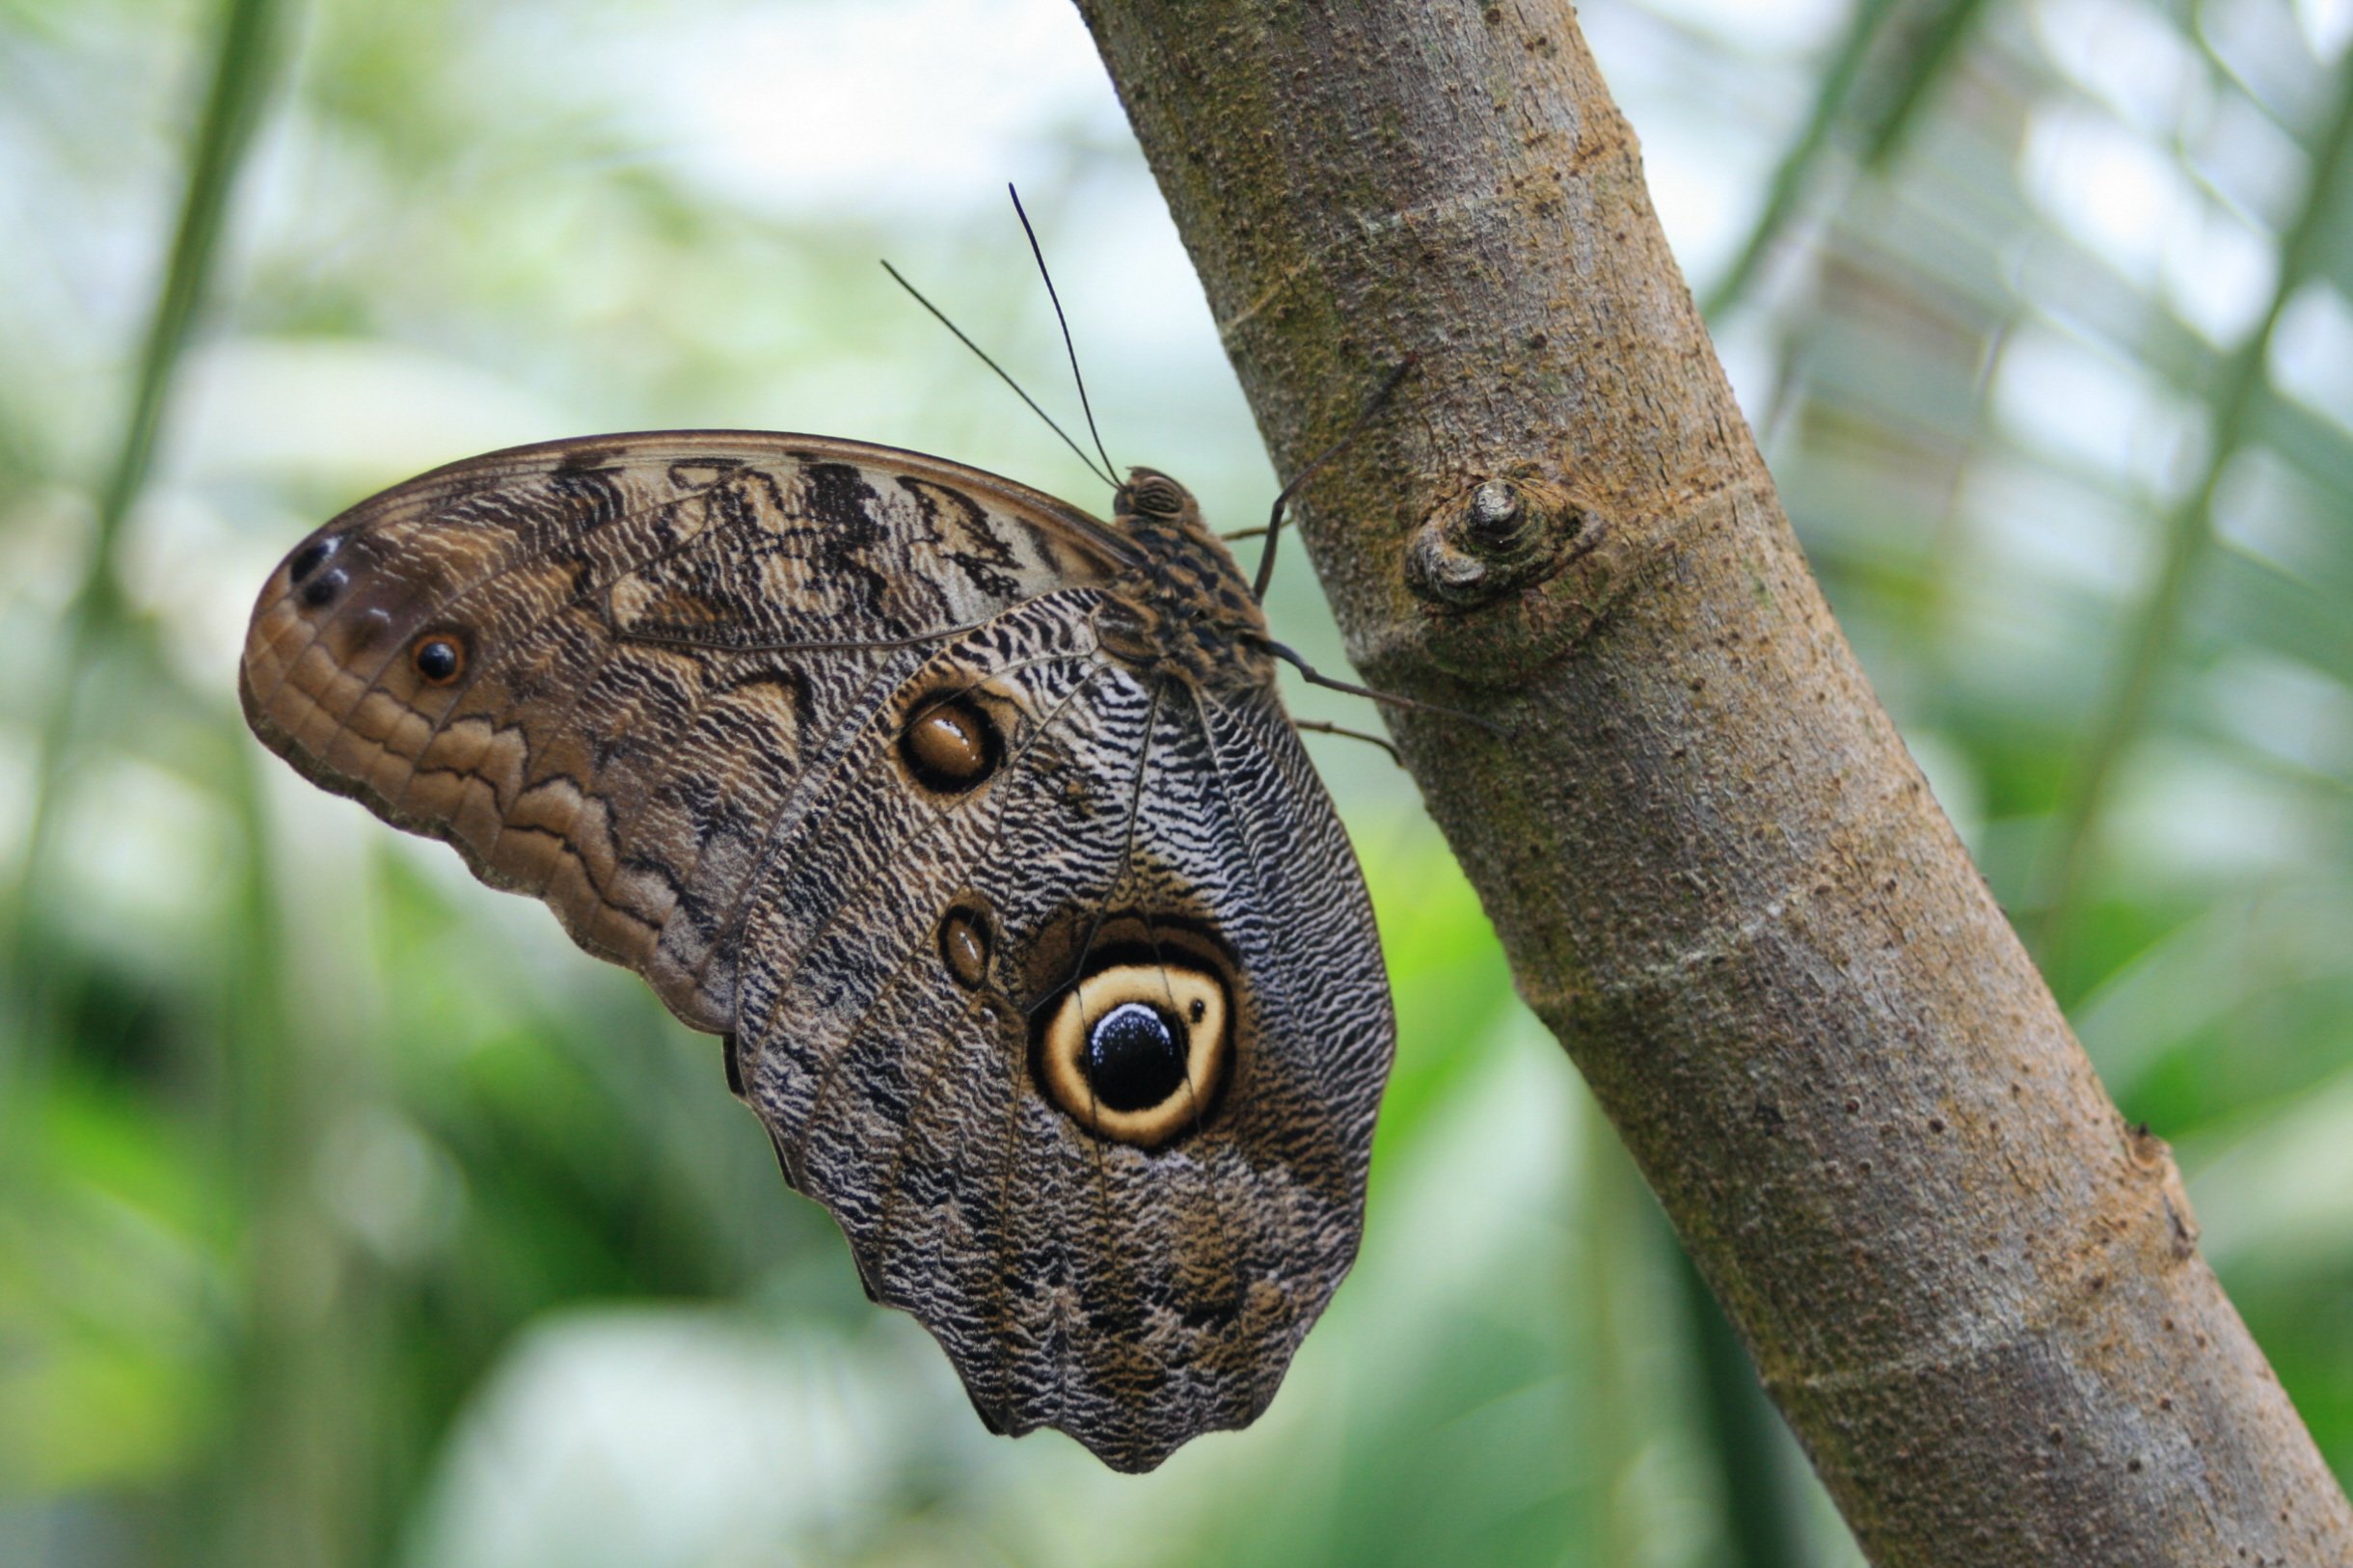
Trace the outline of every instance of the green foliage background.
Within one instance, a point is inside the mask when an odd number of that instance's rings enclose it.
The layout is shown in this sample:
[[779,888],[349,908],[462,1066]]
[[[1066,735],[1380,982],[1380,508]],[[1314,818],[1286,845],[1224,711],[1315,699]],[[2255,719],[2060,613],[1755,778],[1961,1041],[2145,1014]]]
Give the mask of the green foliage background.
[[[1378,753],[1315,742],[1367,863],[1402,1022],[1364,1262],[1258,1427],[1199,1442],[1149,1480],[1110,1476],[1060,1436],[989,1440],[920,1330],[866,1305],[829,1222],[781,1187],[758,1126],[723,1093],[715,1043],[671,1024],[634,981],[572,952],[544,914],[292,779],[245,737],[231,674],[246,608],[270,563],[319,518],[420,468],[518,440],[672,424],[815,429],[942,451],[1087,498],[1078,466],[891,289],[872,260],[887,252],[1060,406],[1055,340],[996,184],[1017,176],[1058,264],[1115,455],[1179,472],[1221,518],[1252,522],[1274,487],[1196,289],[1074,16],[1054,1],[5,0],[0,13],[0,1560],[45,1565],[1444,1562],[1752,1565],[1852,1560],[1849,1545],[1561,1056],[1520,1009],[1474,901]],[[2341,1476],[2353,1472],[2353,9],[2339,0],[1592,1],[1583,25],[1647,148],[1655,190],[1816,563],[1871,673],[2126,1109],[2177,1146],[2214,1260]],[[1335,662],[1340,651],[1296,556],[1273,606],[1285,633]]]

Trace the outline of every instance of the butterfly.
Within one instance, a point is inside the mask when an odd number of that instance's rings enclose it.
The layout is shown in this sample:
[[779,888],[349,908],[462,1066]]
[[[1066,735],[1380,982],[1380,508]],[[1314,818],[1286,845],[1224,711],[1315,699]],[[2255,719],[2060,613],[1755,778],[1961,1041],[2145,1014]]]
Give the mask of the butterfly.
[[448,841],[483,882],[544,899],[581,948],[636,970],[683,1022],[724,1038],[727,1082],[767,1125],[788,1182],[833,1213],[873,1299],[912,1312],[945,1348],[985,1423],[1004,1434],[1058,1426],[1119,1471],[1149,1471],[1191,1437],[1258,1417],[1357,1253],[1374,1119],[1395,1030],[1373,916],[1350,846],[1280,700],[1259,596],[1176,480],[1139,468],[1116,491],[1111,524],[1013,480],[917,452],[810,435],[705,431],[617,435],[518,447],[442,468],[359,503],[299,543],[263,584],[246,640],[238,689],[254,733],[307,777],[405,829]]

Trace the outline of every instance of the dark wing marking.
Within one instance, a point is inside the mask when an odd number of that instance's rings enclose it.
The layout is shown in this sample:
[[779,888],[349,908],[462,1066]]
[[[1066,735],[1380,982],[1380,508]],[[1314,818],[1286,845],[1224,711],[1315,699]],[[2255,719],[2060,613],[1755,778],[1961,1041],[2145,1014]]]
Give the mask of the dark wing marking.
[[[990,619],[1032,598],[1100,581],[1131,553],[1119,537],[1067,504],[998,477],[910,452],[812,437],[689,431],[521,447],[441,469],[359,504],[299,545],[265,585],[250,630],[239,686],[255,730],[315,783],[360,799],[395,825],[450,840],[486,882],[545,898],[583,948],[641,970],[681,1018],[714,1032],[727,1029],[734,1006],[726,927],[777,825],[805,803],[852,729],[930,652],[905,639]],[[410,663],[419,637],[446,630],[466,647],[462,678],[436,687]],[[638,639],[633,633],[685,629],[699,635],[688,645]],[[798,655],[775,645],[815,639],[842,645]]]
[[[1371,1114],[1393,1036],[1369,915],[1344,839],[1270,696],[1264,700],[1287,755],[1267,756],[1258,709],[1205,706],[1111,661],[1054,657],[1082,638],[1083,595],[1037,601],[933,656],[886,712],[944,679],[997,694],[1023,716],[999,773],[975,794],[943,803],[889,788],[891,725],[878,717],[825,803],[801,814],[773,846],[744,931],[740,1022],[745,1095],[772,1128],[798,1184],[837,1214],[877,1299],[910,1310],[941,1340],[993,1429],[1063,1426],[1119,1469],[1149,1469],[1193,1434],[1253,1419],[1354,1254]],[[1231,1078],[1207,1120],[1153,1149],[1100,1139],[1054,1105],[1032,1079],[1030,1016],[1115,926],[1155,942],[1179,930],[1212,933],[1237,966]],[[996,938],[988,987],[975,993],[949,983],[933,956],[935,922],[958,900],[985,908]],[[1300,922],[1337,918],[1340,930],[1309,948],[1354,946],[1324,979],[1293,980]],[[1254,789],[1304,789],[1309,799],[1237,800]],[[1335,1059],[1346,1064],[1333,1088],[1316,1079]]]

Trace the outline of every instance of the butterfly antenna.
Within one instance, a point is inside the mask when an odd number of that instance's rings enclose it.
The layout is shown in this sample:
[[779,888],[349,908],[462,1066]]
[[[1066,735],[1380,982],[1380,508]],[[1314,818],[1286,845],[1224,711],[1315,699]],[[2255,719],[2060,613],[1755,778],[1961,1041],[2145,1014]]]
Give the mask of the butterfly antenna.
[[[1009,182],[1008,191],[1032,251],[1054,310],[1090,433],[1106,471],[1116,473],[1116,466],[1109,457],[1095,421],[1069,329],[1043,257],[1041,247],[1014,187]],[[1111,480],[1114,489],[1118,488],[1116,480]]]
[[879,263],[893,280],[1001,379],[1079,458],[1098,477],[1116,490],[1117,481],[1110,473],[1097,468],[1094,460],[1026,392],[1003,367],[911,284],[885,258]]

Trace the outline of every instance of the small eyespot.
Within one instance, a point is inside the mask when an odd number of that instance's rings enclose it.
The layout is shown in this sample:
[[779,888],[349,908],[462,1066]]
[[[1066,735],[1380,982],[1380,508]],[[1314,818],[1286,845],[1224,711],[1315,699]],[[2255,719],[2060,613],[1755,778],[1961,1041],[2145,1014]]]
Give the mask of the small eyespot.
[[1186,501],[1185,492],[1176,482],[1163,474],[1146,473],[1132,479],[1122,494],[1125,509],[1158,517],[1174,517],[1182,511]]
[[980,706],[967,697],[958,696],[920,711],[902,734],[899,748],[904,761],[920,785],[938,793],[955,794],[971,790],[991,775],[1002,761],[1003,742],[996,725]]
[[985,981],[990,949],[990,933],[986,916],[978,909],[960,906],[950,909],[938,927],[938,942],[942,962],[956,982],[969,991],[979,989]]
[[1108,955],[1051,1007],[1036,1038],[1032,1069],[1051,1100],[1084,1129],[1098,1137],[1151,1149],[1201,1124],[1214,1107],[1232,1058],[1231,1001],[1218,965],[1171,947]]
[[347,574],[341,568],[332,568],[311,578],[302,588],[299,597],[305,607],[315,609],[323,608],[335,600],[348,582]]
[[289,561],[287,567],[289,583],[300,585],[338,550],[341,540],[337,536],[323,536],[311,540]]
[[450,634],[433,633],[421,637],[414,647],[412,657],[414,666],[420,677],[431,686],[446,686],[458,679],[465,669],[466,654],[464,644]]

